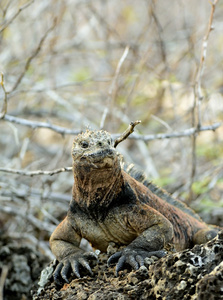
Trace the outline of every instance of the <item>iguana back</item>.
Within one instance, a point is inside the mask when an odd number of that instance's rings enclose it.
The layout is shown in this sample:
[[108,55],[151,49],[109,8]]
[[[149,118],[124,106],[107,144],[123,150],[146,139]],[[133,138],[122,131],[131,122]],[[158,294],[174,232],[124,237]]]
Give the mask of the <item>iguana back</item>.
[[197,214],[191,209],[182,202],[180,200],[176,199],[170,194],[166,191],[160,187],[156,186],[152,181],[149,181],[144,172],[138,169],[133,165],[135,164],[129,164],[125,162],[122,161],[121,166],[122,164],[122,169],[136,180],[140,182],[148,188],[149,188],[149,190],[160,198],[166,201],[172,205],[180,209],[184,212],[191,216],[200,221],[202,221],[202,220],[198,214]]

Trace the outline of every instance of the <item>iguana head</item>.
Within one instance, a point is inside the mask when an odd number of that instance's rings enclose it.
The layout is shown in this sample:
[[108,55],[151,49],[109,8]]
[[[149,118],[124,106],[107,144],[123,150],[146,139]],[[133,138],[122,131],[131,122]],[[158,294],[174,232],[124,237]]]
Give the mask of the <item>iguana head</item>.
[[74,181],[74,186],[73,191],[75,195],[79,195],[77,201],[81,201],[84,206],[84,202],[88,207],[93,203],[108,203],[117,191],[117,188],[122,184],[121,175],[121,168],[119,159],[119,155],[114,148],[111,136],[107,131],[91,131],[87,130],[87,131],[77,136],[74,140],[72,150]]
[[92,131],[88,130],[83,133],[78,135],[74,140],[72,150],[73,165],[86,166],[93,169],[110,168],[113,166],[114,161],[117,156],[117,154],[112,144],[112,140],[111,136],[108,132],[104,131]]

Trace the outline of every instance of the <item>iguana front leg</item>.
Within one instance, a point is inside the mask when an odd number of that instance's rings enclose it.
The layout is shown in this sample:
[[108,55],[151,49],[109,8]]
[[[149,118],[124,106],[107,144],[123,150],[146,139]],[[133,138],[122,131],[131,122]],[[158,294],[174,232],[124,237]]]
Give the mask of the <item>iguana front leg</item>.
[[69,283],[68,277],[72,271],[78,278],[81,277],[80,272],[80,267],[85,268],[91,275],[93,274],[89,263],[90,260],[97,260],[97,255],[93,252],[86,252],[78,247],[80,243],[81,238],[76,232],[69,222],[67,216],[58,226],[53,233],[50,238],[50,246],[53,253],[56,257],[59,262],[53,274],[55,282],[60,285],[61,283],[61,276],[65,282]]
[[[150,207],[144,208],[138,211],[131,215],[131,217],[127,217],[127,222],[131,229],[139,232],[138,237],[131,242],[128,246],[121,251],[114,254],[110,257],[108,261],[108,265],[117,262],[116,269],[116,277],[120,270],[124,269],[125,265],[128,264],[135,270],[144,265],[144,258],[153,256],[162,257],[167,253],[164,249],[165,244],[170,243],[173,239],[173,227],[171,223],[162,215],[158,212]],[[135,210],[138,210],[137,206]]]

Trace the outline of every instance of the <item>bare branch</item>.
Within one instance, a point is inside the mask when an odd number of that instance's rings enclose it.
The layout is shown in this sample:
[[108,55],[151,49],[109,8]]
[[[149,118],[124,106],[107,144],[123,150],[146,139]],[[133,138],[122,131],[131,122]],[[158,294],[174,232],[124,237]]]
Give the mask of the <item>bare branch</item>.
[[214,131],[222,125],[222,123],[215,123],[209,126],[203,126],[198,129],[199,128],[190,128],[185,130],[181,132],[175,132],[167,134],[146,135],[142,136],[143,135],[134,134],[129,137],[130,139],[134,139],[139,140],[148,141],[160,139],[167,139],[172,138],[187,137],[192,136],[197,133],[203,131],[207,131],[211,130]]
[[55,28],[56,24],[56,19],[55,19],[52,26],[49,28],[41,39],[37,47],[34,51],[32,55],[27,59],[24,69],[18,78],[11,91],[10,92],[10,93],[14,91],[18,86],[22,80],[25,74],[29,68],[30,65],[33,59],[37,56],[40,51],[43,44],[49,33]]
[[6,206],[0,206],[0,212],[15,216],[18,216],[22,218],[23,219],[25,219],[34,226],[34,227],[39,229],[40,230],[48,231],[49,232],[53,232],[56,226],[47,222],[41,221],[34,216],[34,215],[30,213],[26,213],[23,211],[17,208],[14,208]]
[[117,79],[121,69],[121,67],[125,60],[129,52],[129,46],[127,46],[124,51],[118,63],[115,71],[115,75],[113,79],[110,87],[108,92],[110,96],[111,96],[115,86],[117,82]]
[[[197,71],[196,76],[194,88],[194,102],[192,110],[192,125],[194,128],[196,125],[199,130],[200,129],[202,124],[201,117],[201,103],[203,99],[203,97],[201,89],[201,82],[204,70],[207,52],[207,49],[209,37],[210,33],[213,28],[213,19],[215,8],[216,3],[217,4],[218,0],[214,0],[214,2],[211,2],[211,6],[212,6],[209,20],[208,24],[207,31],[203,39],[201,54],[200,61]],[[196,147],[197,143],[196,135],[195,133],[192,137],[192,166],[190,180],[190,188],[188,202],[189,204],[192,200],[193,196],[193,192],[192,187],[196,174],[197,164]],[[196,112],[197,114],[197,126],[196,124]]]
[[211,0],[211,7],[212,5],[211,12],[208,24],[207,31],[203,39],[202,48],[201,52],[200,63],[197,71],[195,83],[195,93],[197,100],[198,98],[197,104],[198,122],[198,126],[201,126],[201,102],[203,99],[203,97],[201,89],[201,82],[204,70],[207,52],[207,49],[210,32],[214,29],[212,24],[213,22],[213,18],[215,10],[215,7],[218,2],[218,0],[214,0],[213,3]]
[[31,176],[42,175],[50,175],[50,176],[63,172],[68,172],[72,171],[72,167],[64,167],[62,168],[49,171],[38,170],[34,171],[17,170],[13,169],[5,168],[0,168],[0,172],[3,172],[15,174],[27,176]]
[[134,127],[140,123],[142,122],[138,120],[134,122],[132,122],[130,123],[128,128],[121,134],[121,136],[114,141],[114,147],[116,148],[118,144],[122,142],[123,140],[127,139],[128,136],[134,131]]
[[[160,139],[176,138],[183,137],[188,137],[198,133],[202,131],[210,131],[210,130],[214,131],[222,125],[222,123],[215,123],[215,124],[208,126],[203,126],[198,129],[199,128],[191,128],[186,130],[182,132],[176,132],[169,134],[146,135],[142,136],[143,135],[134,134],[129,137],[131,139],[147,141],[155,140]],[[17,170],[15,169],[4,168],[0,167],[0,172],[2,172],[21,175],[26,176],[47,175],[51,176],[62,172],[68,172],[72,171],[72,167],[64,167],[62,168],[49,171],[38,170],[34,171]],[[118,144],[124,140],[134,131],[134,127],[140,123],[142,121],[134,121],[136,122],[131,122],[129,126],[124,133],[120,136],[116,134],[112,135],[112,137],[116,139],[114,143],[114,147],[117,147]]]
[[38,88],[18,89],[14,91],[11,93],[10,94],[11,97],[18,94],[25,93],[42,93],[47,92],[50,90],[57,90],[69,87],[80,86],[84,86],[84,85],[89,83],[90,82],[110,82],[111,80],[111,78],[96,78],[90,77],[81,81],[73,82],[68,82],[63,84],[59,84],[49,89],[50,88]]
[[0,300],[3,300],[4,298],[4,287],[8,272],[8,266],[7,266],[3,264],[0,278]]
[[[180,137],[191,136],[201,131],[207,131],[211,130],[213,131],[215,130],[223,124],[221,123],[215,123],[209,126],[202,126],[199,128],[192,127],[181,132],[175,132],[167,134],[143,135],[133,134],[128,138],[133,139],[147,141],[159,139],[176,138]],[[43,122],[32,121],[20,118],[19,118],[9,115],[6,114],[3,119],[3,120],[7,121],[21,125],[30,127],[34,129],[39,128],[47,128],[52,130],[60,134],[65,135],[65,134],[72,135],[76,135],[82,132],[83,131],[79,129],[75,130],[55,125],[49,123]],[[119,137],[121,135],[119,134],[111,134],[114,139]]]
[[7,94],[4,84],[4,75],[5,74],[1,73],[1,81],[0,83],[3,90],[4,95],[3,104],[2,112],[0,114],[0,119],[4,118],[4,117],[7,112]]
[[[155,12],[156,6],[156,1],[154,0],[151,3],[150,13],[153,18],[157,29],[158,41],[160,45],[159,49],[160,48],[162,60],[164,65],[164,79],[169,72],[170,74],[170,69],[167,58],[167,49],[165,44],[163,34],[164,36],[164,31],[158,18],[156,11]],[[175,96],[174,91],[170,80],[168,87],[173,101],[173,107],[174,115],[176,115],[175,109],[176,103],[177,102]]]
[[[31,244],[38,248],[39,249],[41,253],[43,253],[47,256],[52,260],[54,259],[54,256],[50,250],[48,246],[46,241],[41,241],[32,234],[30,233],[20,232],[16,232],[12,231],[14,232],[7,232],[7,236],[12,239],[15,240],[26,240]],[[0,299],[1,300],[1,297]]]
[[7,200],[15,199],[15,200],[23,198],[23,199],[27,199],[32,196],[32,199],[39,200],[45,199],[45,200],[54,202],[54,204],[58,202],[59,202],[61,206],[61,203],[66,206],[66,202],[70,202],[70,197],[68,194],[62,193],[52,192],[48,193],[43,193],[40,189],[36,188],[31,188],[31,190],[29,185],[23,185],[23,187],[16,186],[16,188],[12,190],[11,186],[5,185],[1,185],[0,194],[1,201],[2,200],[6,199]]
[[28,120],[20,118],[19,118],[9,115],[6,114],[3,119],[3,120],[7,121],[21,125],[30,127],[34,129],[39,128],[47,128],[52,130],[58,133],[63,134],[76,135],[82,132],[80,131],[82,130],[74,130],[51,124],[50,123],[33,121]]
[[87,6],[91,13],[91,14],[93,13],[97,19],[98,19],[101,24],[102,27],[103,25],[103,28],[106,28],[108,32],[109,32],[115,36],[120,40],[120,36],[118,31],[113,27],[110,26],[107,21],[107,18],[102,15],[95,9],[91,3],[91,1],[89,1],[89,5]]
[[[124,51],[118,63],[116,68],[114,77],[110,86],[108,93],[108,101],[113,102],[110,100],[114,98],[114,93],[115,87],[117,83],[118,76],[120,72],[122,65],[124,62],[129,52],[129,46],[127,46]],[[100,125],[101,130],[104,126],[104,123],[106,119],[108,111],[110,111],[106,108],[105,108]],[[110,104],[112,104],[111,102]]]
[[3,23],[1,28],[0,29],[0,33],[4,31],[14,20],[22,11],[31,5],[34,1],[35,0],[32,0],[22,6],[20,7],[19,8],[17,12],[8,20]]

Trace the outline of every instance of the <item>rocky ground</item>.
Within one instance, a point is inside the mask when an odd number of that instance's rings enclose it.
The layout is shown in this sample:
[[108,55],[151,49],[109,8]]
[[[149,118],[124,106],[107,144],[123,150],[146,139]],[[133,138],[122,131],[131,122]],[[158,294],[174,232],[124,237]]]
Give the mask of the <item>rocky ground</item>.
[[106,262],[109,255],[99,255],[100,263],[93,268],[94,273],[94,277],[85,276],[80,279],[74,279],[68,284],[58,287],[53,283],[51,275],[54,268],[52,264],[47,268],[42,276],[42,285],[45,279],[45,286],[34,292],[33,299],[37,300],[50,299],[67,299],[89,299],[87,300],[113,299],[122,300],[129,299],[186,300],[215,300],[223,299],[223,230],[215,239],[203,245],[197,245],[192,249],[174,253],[170,253],[165,257],[159,260],[155,258],[148,259],[146,263],[146,267],[142,267],[137,271],[131,271],[127,270],[120,272],[120,277],[114,277],[114,268],[108,268]]
[[0,299],[9,300],[16,300],[20,299],[25,300],[32,299],[30,291],[34,284],[38,282],[39,275],[41,271],[49,260],[46,256],[41,253],[37,248],[30,246],[31,243],[26,241],[22,239],[18,239],[14,240],[11,238],[1,235],[0,236],[0,292],[4,294],[4,299],[0,294]]

